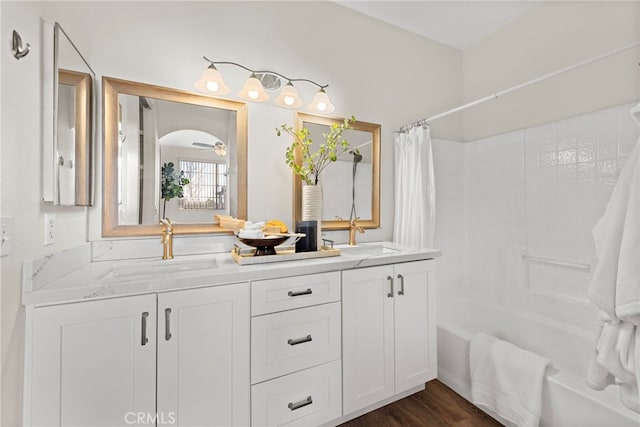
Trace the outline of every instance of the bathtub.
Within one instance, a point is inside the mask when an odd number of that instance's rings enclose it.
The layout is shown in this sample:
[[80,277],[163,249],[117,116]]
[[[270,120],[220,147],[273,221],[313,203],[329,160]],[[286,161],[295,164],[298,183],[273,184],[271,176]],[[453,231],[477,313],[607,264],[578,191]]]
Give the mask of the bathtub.
[[541,426],[581,426],[607,427],[640,426],[640,415],[624,407],[619,400],[618,388],[612,385],[603,391],[590,390],[584,380],[589,360],[593,352],[593,345],[597,332],[571,328],[540,316],[514,312],[494,304],[461,297],[441,297],[438,302],[438,379],[468,400],[470,399],[469,345],[473,332],[482,331],[494,335],[551,360],[552,366],[546,372],[543,388],[543,401]]

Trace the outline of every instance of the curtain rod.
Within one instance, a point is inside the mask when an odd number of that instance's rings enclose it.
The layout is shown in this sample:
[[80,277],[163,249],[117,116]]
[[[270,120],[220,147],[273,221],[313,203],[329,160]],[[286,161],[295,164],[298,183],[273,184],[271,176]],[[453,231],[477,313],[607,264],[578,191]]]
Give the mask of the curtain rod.
[[405,132],[413,127],[427,125],[430,121],[438,119],[474,106],[524,88],[537,83],[598,61],[631,49],[640,46],[640,40],[636,42],[602,54],[589,59],[544,75],[506,89],[478,99],[427,118],[422,119],[400,128],[397,132]]

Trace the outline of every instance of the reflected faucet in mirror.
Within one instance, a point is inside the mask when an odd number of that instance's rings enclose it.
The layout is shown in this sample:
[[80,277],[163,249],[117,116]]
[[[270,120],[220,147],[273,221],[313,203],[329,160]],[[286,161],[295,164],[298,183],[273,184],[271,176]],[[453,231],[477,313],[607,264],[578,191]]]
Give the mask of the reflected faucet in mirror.
[[161,241],[163,245],[163,253],[162,258],[163,260],[170,259],[174,259],[173,252],[173,225],[172,221],[168,218],[164,218],[159,221],[162,223],[162,230]]

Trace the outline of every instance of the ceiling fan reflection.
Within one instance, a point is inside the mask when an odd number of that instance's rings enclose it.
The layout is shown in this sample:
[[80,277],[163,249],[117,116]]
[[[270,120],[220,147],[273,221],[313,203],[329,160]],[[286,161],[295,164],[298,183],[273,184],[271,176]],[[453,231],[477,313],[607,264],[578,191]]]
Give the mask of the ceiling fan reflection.
[[212,148],[217,155],[221,156],[225,156],[227,151],[227,147],[222,141],[218,141],[213,144],[198,142],[193,142],[192,145],[195,146],[206,148]]

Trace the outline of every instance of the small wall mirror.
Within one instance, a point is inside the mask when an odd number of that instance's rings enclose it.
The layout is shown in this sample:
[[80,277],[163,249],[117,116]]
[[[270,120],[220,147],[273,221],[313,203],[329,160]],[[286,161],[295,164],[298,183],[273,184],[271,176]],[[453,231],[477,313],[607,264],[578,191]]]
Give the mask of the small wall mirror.
[[[43,199],[62,206],[91,206],[93,202],[93,158],[94,122],[94,87],[95,74],[84,57],[58,22],[53,27],[53,50],[51,84],[46,81],[49,74],[45,72],[45,102],[50,99],[52,114],[48,113],[44,129],[52,134],[44,136],[43,177]],[[51,126],[49,121],[48,117],[52,117]]]
[[[320,177],[323,194],[322,230],[348,229],[349,225],[348,221],[354,209],[354,217],[359,217],[358,224],[366,228],[377,228],[380,224],[379,214],[380,206],[380,125],[357,120],[343,135],[353,149],[357,149],[362,157],[357,157],[351,152],[345,153],[323,171]],[[323,134],[329,133],[331,124],[342,124],[345,119],[320,116],[297,112],[296,130],[307,128],[313,141],[312,152],[316,151],[318,146],[324,142]],[[295,175],[293,196],[294,222],[302,219],[302,180]]]
[[[213,221],[217,213],[246,219],[247,200],[247,109],[244,103],[213,98],[173,89],[104,77],[103,84],[105,148],[103,226],[103,236],[135,236],[161,234],[159,219],[169,218],[175,223],[175,233],[229,233]],[[168,168],[189,181],[181,189],[182,197],[174,197],[167,201],[162,196],[162,184]]]

